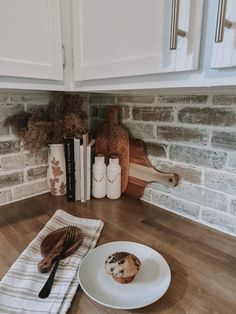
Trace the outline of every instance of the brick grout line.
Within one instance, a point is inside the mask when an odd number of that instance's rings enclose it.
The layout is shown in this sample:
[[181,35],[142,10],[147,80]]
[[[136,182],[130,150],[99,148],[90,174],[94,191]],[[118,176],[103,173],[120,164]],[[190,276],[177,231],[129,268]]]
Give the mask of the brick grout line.
[[[194,217],[194,216],[186,214],[186,215],[181,212],[173,210],[173,209],[168,208],[163,205],[159,205],[154,201],[152,201],[152,204],[155,205],[161,206],[161,208],[163,208],[167,210],[180,215],[184,217],[186,217],[190,219],[192,219],[196,221],[200,221]],[[185,203],[189,203],[193,205],[197,205],[199,208],[199,213],[200,211],[200,205],[196,203],[180,198],[174,196],[161,191],[157,191],[161,194],[165,194],[163,195],[168,196],[174,199],[176,199],[182,201],[184,200]],[[155,191],[154,192],[155,194]],[[199,215],[198,216],[199,218]]]
[[118,95],[115,95],[114,104],[118,104]]
[[205,168],[201,167],[202,175],[202,184],[205,188],[206,187],[205,176]]
[[[225,125],[220,126],[214,125],[198,124],[194,123],[195,124],[189,123],[180,123],[182,122],[171,120],[173,121],[160,121],[142,120],[137,120],[133,119],[133,122],[136,123],[142,123],[142,124],[154,122],[158,124],[158,126],[163,126],[180,127],[184,128],[197,129],[197,128],[201,129],[210,129],[210,130],[222,132],[222,130],[230,132],[235,131],[236,124],[231,126],[223,126]],[[97,117],[91,117],[92,119]]]
[[[144,138],[143,140],[148,142],[152,141],[151,142],[159,144],[163,144],[173,146],[179,146],[183,147],[199,149],[201,150],[215,152],[223,152],[230,153],[232,150],[227,151],[223,148],[215,148],[217,147],[211,148],[207,146],[207,145],[190,142],[180,141],[176,142],[164,140],[159,140],[154,138],[155,139]],[[156,141],[158,140],[158,142]]]
[[3,192],[10,191],[11,190],[11,186],[7,186],[9,187],[2,188],[0,189],[0,193]]
[[[225,192],[217,190],[215,190],[204,185],[199,185],[195,183],[189,182],[184,180],[180,182],[180,184],[182,183],[187,186],[191,186],[202,189],[202,190],[211,192],[219,194],[223,196],[227,199],[234,196],[233,194],[229,194]],[[154,187],[152,187],[153,190],[157,190],[157,191],[162,193],[162,192],[172,196],[177,197],[180,199],[185,200],[185,201],[195,203],[195,204],[203,206],[202,204],[191,201],[181,197],[182,196],[177,196],[168,192],[164,192],[161,190],[159,190]],[[224,211],[217,209],[213,208],[213,209],[218,210],[222,212]],[[174,186],[173,189],[175,188]],[[178,185],[177,186],[178,188]],[[236,198],[236,195],[235,196]]]
[[6,172],[4,169],[4,172],[0,173],[1,176],[6,175],[4,174],[9,175],[19,173],[23,173],[24,168],[20,168],[20,169],[7,170]]
[[41,183],[46,181],[47,179],[46,175],[45,177],[29,181],[25,181],[21,184],[15,185],[10,186],[11,190],[12,189],[16,187],[22,186],[26,186],[36,183]]
[[236,153],[230,152],[229,151],[227,158],[227,162],[226,160],[227,169],[226,167],[227,171],[228,171],[234,174],[236,174],[236,168],[231,166],[230,165],[230,161],[232,158],[236,158]]
[[[42,183],[46,181],[47,179],[46,175],[45,178],[42,178],[30,181],[25,181],[22,183],[14,185],[9,186],[8,189],[12,190],[11,191],[12,193],[14,188],[23,187],[31,185],[35,183],[37,184],[38,183]],[[1,189],[0,191],[2,191]]]
[[[228,155],[227,153],[226,163],[224,168],[228,170],[227,171],[231,172],[229,165],[230,159],[229,153]],[[232,172],[233,172],[233,171],[232,170]]]
[[[228,126],[222,125],[207,124],[197,123],[181,123],[183,122],[172,120],[174,121],[156,121],[158,124],[163,125],[167,125],[172,124],[174,127],[174,125],[177,127],[196,128],[202,128],[206,129],[207,128],[216,130],[221,131],[224,129],[224,131],[230,131],[228,132],[235,130],[235,125]],[[133,118],[134,123],[148,123],[153,122],[155,121],[141,120],[134,120]],[[176,105],[171,104],[170,107],[176,110],[177,110],[181,109]],[[132,108],[136,106],[136,104],[132,103],[131,103],[129,107]],[[122,105],[126,105],[126,106],[128,105],[124,103],[120,103],[121,107]],[[144,108],[147,104],[142,104]],[[104,104],[105,106],[109,106],[109,104]],[[213,106],[212,108],[219,108],[214,106]],[[91,117],[94,118],[96,117]]]
[[133,106],[131,106],[130,109],[130,121],[133,121]]
[[155,95],[154,98],[154,102],[153,103],[157,105],[159,105],[158,99],[158,95]]
[[[187,203],[189,203],[195,205],[202,206],[202,205],[193,201],[182,198],[179,196],[174,195],[170,193],[159,190],[152,188],[154,190],[154,194],[156,190],[158,193],[162,193],[167,196],[171,197],[175,199],[183,201]],[[217,210],[216,208],[215,210]]]
[[236,173],[233,173],[232,175],[232,172],[227,170],[228,169],[220,169],[210,168],[205,169],[212,172],[213,171],[224,174],[229,175],[231,174],[234,178],[235,176],[236,178]]
[[213,106],[213,93],[212,92],[208,94],[208,98],[207,102],[208,104]]
[[[204,221],[200,219],[202,219],[201,214],[201,207],[199,213],[199,217],[197,220],[196,218],[192,216],[184,215],[184,214],[170,209],[166,207],[162,206],[162,208],[168,211],[173,213],[190,220],[195,221],[208,227],[214,229],[216,229],[224,233],[226,233],[230,235],[235,236],[235,233],[227,230],[223,230],[219,227],[212,224],[207,223]],[[153,205],[155,205],[156,204],[152,202],[145,199],[142,200]],[[215,210],[210,208],[209,208],[211,210]],[[203,207],[205,206],[200,206]],[[229,215],[232,216],[234,215]]]
[[27,179],[27,171],[24,167],[23,171],[23,175],[24,179],[23,181],[24,183],[28,182]]
[[131,122],[132,120],[132,124],[136,124],[139,125],[137,124],[141,125],[145,124],[150,125],[156,125],[156,121],[150,121],[136,120],[132,119]]
[[18,156],[22,156],[22,152],[20,150],[19,152],[3,154],[0,154],[0,157],[7,157]]
[[169,158],[170,146],[171,145],[167,145],[166,150],[166,154],[167,158]]
[[41,167],[48,167],[48,163],[43,163],[45,164],[41,164],[29,166],[25,166],[24,168],[25,170],[34,169]]
[[157,128],[156,123],[153,123],[153,141],[154,139],[157,143]]
[[145,188],[145,190],[143,196],[139,199],[142,200],[146,201],[147,199],[145,198],[145,194],[149,193],[148,194],[147,197],[149,197],[149,201],[151,202],[152,201],[152,197],[153,191],[152,186],[151,188],[148,184]]
[[[185,218],[190,220],[195,221],[213,229],[216,229],[222,232],[222,233],[226,233],[230,235],[235,236],[235,233],[224,229],[219,227],[219,226],[205,222],[206,221],[202,220],[202,209],[204,208],[208,209],[212,211],[221,212],[219,213],[226,214],[229,218],[231,217],[235,217],[234,215],[230,214],[214,209],[206,207],[201,205],[199,209],[199,215],[197,220],[194,216],[188,215],[186,213],[186,215],[181,212],[170,209],[162,205],[160,207],[168,211],[181,216]],[[155,202],[145,199],[142,200],[153,205],[157,206],[157,202],[156,204]],[[187,202],[186,199],[185,201]]]
[[155,122],[153,124],[153,134],[154,138],[152,140],[153,142],[154,140],[156,144],[158,140],[157,137],[157,126]]
[[215,152],[221,152],[230,153],[230,149],[229,151],[227,151],[223,148],[212,147],[212,148],[205,146],[207,145],[201,145],[203,146],[196,144],[198,143],[188,142],[182,142],[184,141],[174,142],[162,141],[163,144],[169,143],[171,145],[175,146],[179,146],[184,147],[182,146],[189,148],[199,148],[201,150]]
[[210,148],[211,148],[215,149],[214,148],[212,145],[213,130],[211,129],[207,132],[209,132],[208,144],[206,145]]
[[[46,164],[41,164],[29,166],[25,166],[22,168],[18,168],[10,170],[5,170],[0,168],[0,175],[9,175],[21,172],[26,171],[30,169],[36,169],[42,167],[48,167],[48,163],[44,163]],[[5,155],[0,155],[0,157],[5,157]]]
[[214,211],[218,213],[227,215],[228,217],[232,217],[236,218],[236,216],[233,215],[224,211],[220,211],[216,209],[212,208],[202,205],[202,210],[206,209],[212,211]]
[[[220,214],[226,216],[226,217],[235,219],[236,217],[236,216],[227,212],[223,212],[219,211],[218,213],[218,210],[214,209],[211,208],[206,206],[202,206],[202,209],[200,210],[208,210],[213,212],[217,212],[217,214]],[[236,236],[236,234],[234,233],[229,233],[232,234],[235,236]],[[220,229],[218,230],[222,230],[220,231],[225,232],[224,230]]]
[[[231,209],[231,207],[230,209],[232,201],[235,201],[236,199],[236,195],[230,195],[229,198],[229,214]],[[234,214],[234,216],[235,216],[235,215]]]
[[[45,190],[41,192],[25,196],[24,196],[20,198],[12,199],[11,201],[5,202],[0,204],[0,206],[1,206],[12,203],[22,200],[23,200],[36,196],[44,194],[50,192],[49,188],[48,190]],[[13,198],[13,194],[12,197]]]
[[199,218],[200,223],[202,220],[202,206],[203,208],[202,204],[200,207]]
[[203,183],[205,170],[203,167],[199,167],[200,173],[200,186],[204,186],[204,181]]
[[[212,223],[213,224],[209,223],[208,223],[204,221],[202,215],[202,211],[204,208],[212,211],[213,210],[213,211],[215,210],[210,208],[202,206],[201,205],[200,211],[201,217],[198,222],[204,225],[213,229],[219,230],[220,232],[228,234],[235,237],[235,233],[233,232],[228,231],[230,230],[226,230]],[[234,216],[232,215],[228,215],[230,218]],[[227,216],[227,213],[226,214]]]
[[178,123],[178,111],[176,105],[172,106],[173,107],[174,115],[173,113],[174,118],[173,122],[176,123]]
[[198,166],[190,164],[185,163],[178,161],[174,161],[168,158],[162,159],[164,158],[153,156],[151,156],[157,159],[157,161],[164,162],[168,162],[181,166],[189,168],[193,168],[197,170],[199,170],[203,168],[200,166]]
[[227,198],[227,202],[226,213],[230,214],[231,216],[230,209],[231,201],[232,197],[231,199],[230,194]]
[[148,124],[146,125],[154,123],[156,125],[161,126],[165,126],[165,127],[174,125],[173,121],[159,122],[161,121],[154,121],[138,120],[132,119],[132,121],[133,123],[131,124]]

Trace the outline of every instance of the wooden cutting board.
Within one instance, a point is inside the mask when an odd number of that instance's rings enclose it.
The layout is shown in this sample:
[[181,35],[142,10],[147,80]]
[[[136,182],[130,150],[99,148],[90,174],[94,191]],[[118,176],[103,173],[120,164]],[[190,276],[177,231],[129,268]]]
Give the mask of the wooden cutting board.
[[119,124],[119,106],[110,106],[108,113],[108,122],[104,123],[101,128],[97,135],[95,146],[95,154],[101,154],[105,156],[106,163],[108,163],[109,156],[113,155],[117,155],[119,157],[119,161],[121,168],[121,193],[125,192],[128,183],[129,163],[129,135],[125,128]]
[[[46,236],[42,242],[40,247],[41,253],[44,258],[38,263],[38,269],[41,273],[48,272],[51,268],[55,260],[59,255],[62,249],[62,246],[64,242],[66,236],[67,230],[68,227],[64,227],[56,230],[51,233],[47,236]],[[83,239],[82,233],[80,229],[76,227],[75,237],[74,241],[70,247],[69,247],[65,253],[65,254],[64,258],[74,253],[79,247],[82,243]]]
[[171,186],[176,186],[178,183],[178,174],[173,174],[163,173],[155,169],[151,164],[148,158],[147,158],[145,145],[142,140],[130,138],[130,159],[129,170],[128,183],[126,191],[126,194],[136,199],[142,197],[145,188],[148,183],[156,181],[165,183]]

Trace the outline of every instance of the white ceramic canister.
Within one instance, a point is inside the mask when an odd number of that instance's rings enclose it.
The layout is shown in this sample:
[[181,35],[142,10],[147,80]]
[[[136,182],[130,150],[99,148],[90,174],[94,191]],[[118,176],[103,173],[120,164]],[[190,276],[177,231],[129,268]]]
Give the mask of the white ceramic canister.
[[47,179],[49,188],[52,195],[56,196],[60,196],[66,194],[66,172],[65,165],[64,148],[64,144],[51,144],[50,146],[49,144],[48,164]]
[[110,199],[118,199],[121,195],[121,168],[119,164],[119,160],[118,156],[111,156],[109,159],[109,164],[107,168],[107,197]]
[[92,168],[92,193],[93,197],[98,198],[102,198],[106,196],[106,168],[105,159],[103,155],[99,155],[95,156],[95,161]]

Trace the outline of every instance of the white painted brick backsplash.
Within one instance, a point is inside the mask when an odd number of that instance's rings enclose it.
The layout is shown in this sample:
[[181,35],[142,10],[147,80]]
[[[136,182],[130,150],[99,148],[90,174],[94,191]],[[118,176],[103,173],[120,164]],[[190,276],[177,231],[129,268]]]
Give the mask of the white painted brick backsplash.
[[[38,106],[46,106],[49,102],[51,93],[43,91],[32,91],[10,90],[4,90],[0,90],[0,205],[24,198],[43,193],[48,191],[46,180],[47,156],[47,150],[43,150],[40,154],[34,155],[28,152],[22,151],[19,140],[12,134],[10,129],[3,126],[4,121],[6,117],[22,110],[32,110]],[[30,183],[25,182],[30,179]]]
[[46,192],[48,192],[47,180],[43,179],[45,180],[39,181],[37,182],[27,183],[23,185],[14,187],[12,190],[12,196],[13,200],[21,199],[34,195],[40,194]]

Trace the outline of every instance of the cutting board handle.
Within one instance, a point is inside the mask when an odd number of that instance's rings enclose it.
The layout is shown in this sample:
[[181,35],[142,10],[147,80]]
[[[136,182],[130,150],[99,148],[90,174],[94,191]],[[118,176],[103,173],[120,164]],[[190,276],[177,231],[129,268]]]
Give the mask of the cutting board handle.
[[153,167],[147,156],[145,144],[142,140],[138,139],[130,138],[130,155],[129,174],[129,178],[128,185],[125,193],[137,199],[142,197],[145,188],[148,183],[157,181],[162,182],[168,185],[173,186],[177,186],[179,178],[177,174],[173,173],[163,173],[159,171]]
[[109,124],[113,126],[117,126],[119,123],[119,107],[117,106],[111,106],[110,108],[109,106],[108,115],[108,120]]
[[38,267],[39,271],[43,273],[48,272],[51,268],[56,258],[59,256],[60,252],[61,251],[55,251],[57,252],[52,252],[46,256],[38,263]]

